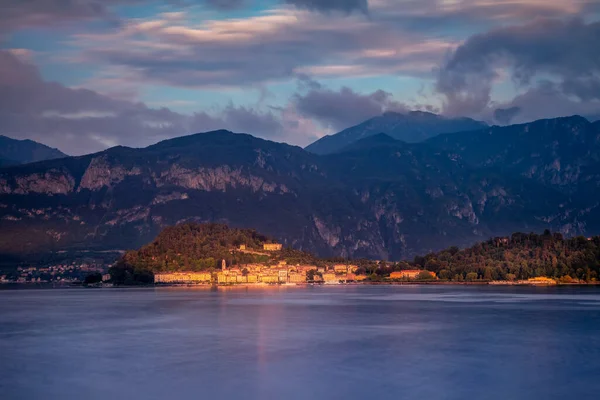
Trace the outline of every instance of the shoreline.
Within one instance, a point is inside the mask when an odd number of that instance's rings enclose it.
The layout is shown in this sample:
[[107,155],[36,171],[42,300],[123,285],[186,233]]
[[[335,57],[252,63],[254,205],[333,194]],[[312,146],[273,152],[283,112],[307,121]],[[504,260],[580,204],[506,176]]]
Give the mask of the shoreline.
[[0,283],[0,288],[9,289],[76,289],[80,288],[87,289],[108,289],[131,288],[242,288],[307,287],[311,286],[328,287],[353,286],[469,286],[516,287],[547,287],[600,286],[600,282],[572,283],[553,283],[555,284],[541,283],[511,282],[498,281],[494,282],[468,282],[434,281],[432,282],[422,281],[420,282],[373,282],[331,283],[289,283],[285,284],[273,283],[252,283],[230,284],[200,283],[159,283],[144,285],[116,285],[112,284],[94,285],[87,286],[80,284],[76,284],[54,285],[50,283],[28,283],[6,282]]

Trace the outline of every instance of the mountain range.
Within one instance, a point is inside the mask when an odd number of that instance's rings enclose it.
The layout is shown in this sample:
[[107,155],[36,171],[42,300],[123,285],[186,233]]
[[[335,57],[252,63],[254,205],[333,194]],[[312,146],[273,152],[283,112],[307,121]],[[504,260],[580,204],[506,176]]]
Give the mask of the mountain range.
[[576,116],[509,126],[442,134],[418,143],[408,143],[384,134],[368,135],[328,155],[318,155],[297,147],[221,130],[168,140],[140,149],[117,147],[86,156],[62,158],[0,169],[0,253],[15,256],[49,251],[131,249],[149,242],[165,227],[186,221],[226,223],[232,227],[253,228],[280,240],[283,244],[324,256],[362,257],[398,260],[456,245],[464,247],[482,239],[518,231],[541,231],[547,228],[571,235],[600,233],[600,125]]
[[67,155],[58,150],[28,139],[24,140],[19,140],[0,135],[0,168],[7,166],[34,162],[67,157]]
[[321,155],[329,154],[341,151],[347,146],[359,140],[378,133],[384,133],[396,139],[411,143],[419,142],[443,133],[478,130],[488,127],[486,123],[467,118],[449,118],[431,113],[419,111],[414,111],[405,114],[396,112],[387,112],[382,115],[370,119],[358,125],[351,127],[333,135],[324,136],[305,148],[309,152]]

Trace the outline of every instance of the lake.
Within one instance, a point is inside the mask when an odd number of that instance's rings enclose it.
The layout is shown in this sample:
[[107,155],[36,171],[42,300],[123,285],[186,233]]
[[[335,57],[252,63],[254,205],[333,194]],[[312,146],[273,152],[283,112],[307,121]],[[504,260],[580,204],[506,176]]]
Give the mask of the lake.
[[598,399],[600,395],[600,288],[586,287],[379,286],[333,286],[323,287],[226,288],[94,289],[0,290],[0,398],[5,399],[358,399]]

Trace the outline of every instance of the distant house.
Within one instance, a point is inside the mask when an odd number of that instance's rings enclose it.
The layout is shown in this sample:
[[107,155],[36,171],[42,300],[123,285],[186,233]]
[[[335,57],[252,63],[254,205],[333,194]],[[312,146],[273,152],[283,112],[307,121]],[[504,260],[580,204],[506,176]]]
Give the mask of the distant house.
[[340,277],[339,277],[334,273],[327,273],[323,274],[323,279],[325,282],[329,282],[331,283],[336,282],[336,283],[340,281]]
[[246,246],[245,244],[241,244],[239,247],[239,250],[246,250]]
[[288,276],[288,281],[291,283],[302,283],[306,282],[306,274],[294,273],[289,273]]
[[336,264],[338,265],[334,265],[333,268],[336,273],[347,273],[348,271],[348,266],[344,264]]
[[274,243],[270,243],[272,244],[263,244],[263,249],[267,251],[280,251],[282,248],[282,244]]
[[396,271],[391,273],[390,278],[393,279],[415,279],[422,273],[428,273],[431,277],[435,277],[435,273],[431,272],[432,271],[420,270],[405,270],[401,271]]
[[208,272],[178,272],[176,273],[161,273],[155,274],[154,279],[155,283],[207,283],[211,281],[211,274]]

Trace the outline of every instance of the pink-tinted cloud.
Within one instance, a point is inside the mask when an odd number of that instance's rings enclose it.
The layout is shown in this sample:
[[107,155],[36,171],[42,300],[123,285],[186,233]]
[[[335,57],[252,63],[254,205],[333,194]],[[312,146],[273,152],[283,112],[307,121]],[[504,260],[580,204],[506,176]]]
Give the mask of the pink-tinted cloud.
[[221,129],[228,129],[274,140],[305,144],[314,138],[315,126],[300,125],[301,118],[286,110],[259,111],[249,107],[237,107],[231,104],[213,113],[197,112],[191,115],[180,114],[165,108],[151,108],[142,103],[111,98],[88,89],[71,89],[58,83],[48,82],[42,79],[36,67],[23,61],[9,51],[0,51],[0,124],[3,134],[17,138],[30,138],[58,148],[69,154],[81,154],[100,150],[118,144],[136,147],[148,145],[163,139],[199,132]]

